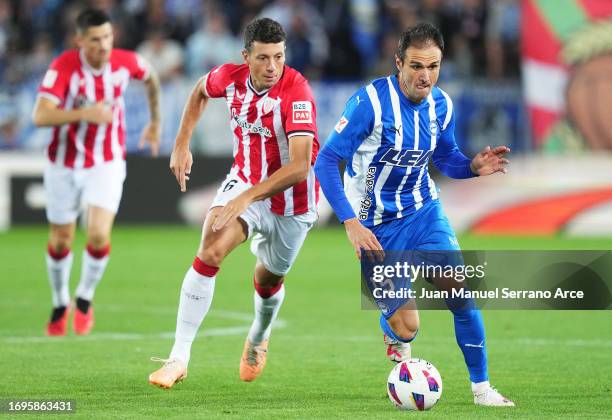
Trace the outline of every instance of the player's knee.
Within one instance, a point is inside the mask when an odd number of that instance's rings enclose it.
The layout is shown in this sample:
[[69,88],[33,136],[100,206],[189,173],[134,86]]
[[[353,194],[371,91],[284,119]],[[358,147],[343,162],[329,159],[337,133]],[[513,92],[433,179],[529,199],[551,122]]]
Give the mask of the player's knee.
[[70,248],[72,244],[73,240],[73,236],[72,232],[68,230],[57,229],[51,231],[49,242],[50,246],[52,247],[54,251],[59,252],[63,251]]
[[105,233],[94,230],[88,234],[88,244],[95,250],[101,249],[105,247],[109,244],[110,240],[109,235],[105,234]]
[[225,257],[225,252],[218,247],[214,246],[209,246],[205,248],[201,248],[198,252],[198,258],[203,262],[208,265],[214,267],[220,267],[221,264]]
[[395,334],[405,339],[411,339],[415,337],[418,331],[419,327],[419,320],[417,316],[416,318],[412,317],[408,318],[399,316],[396,317],[394,316],[388,320],[389,325]]
[[279,275],[272,273],[265,268],[262,264],[257,264],[255,271],[255,281],[258,286],[265,288],[274,288],[284,281],[284,276]]

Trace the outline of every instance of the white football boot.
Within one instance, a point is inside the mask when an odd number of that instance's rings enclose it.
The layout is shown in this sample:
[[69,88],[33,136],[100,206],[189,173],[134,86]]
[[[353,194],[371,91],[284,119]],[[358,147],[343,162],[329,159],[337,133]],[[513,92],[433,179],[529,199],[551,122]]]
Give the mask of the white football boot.
[[411,359],[411,348],[410,343],[405,343],[395,340],[391,338],[384,334],[384,342],[387,346],[387,356],[390,361],[397,363]]
[[501,394],[494,388],[487,383],[480,387],[476,387],[481,389],[473,390],[474,402],[476,405],[498,407],[513,407],[516,405],[512,401],[505,397]]

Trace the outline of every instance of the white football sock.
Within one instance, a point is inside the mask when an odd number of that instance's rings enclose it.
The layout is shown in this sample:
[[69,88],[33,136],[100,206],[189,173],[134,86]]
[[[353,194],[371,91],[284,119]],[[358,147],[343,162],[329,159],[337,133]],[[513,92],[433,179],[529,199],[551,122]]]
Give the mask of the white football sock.
[[55,259],[47,253],[46,258],[47,271],[52,293],[52,303],[54,308],[64,306],[68,306],[70,301],[69,290],[69,284],[73,255],[71,251],[64,257],[60,259]]
[[170,359],[178,359],[188,366],[190,356],[191,346],[200,326],[210,307],[214,293],[215,281],[216,276],[209,277],[199,273],[192,267],[190,267],[184,278],[181,289],[175,337],[175,341],[170,355]]
[[262,298],[256,290],[254,294],[254,298],[255,318],[248,334],[248,339],[253,345],[258,345],[270,338],[272,324],[276,318],[285,296],[285,288],[283,284],[279,290],[273,295],[267,298]]
[[92,302],[96,288],[102,277],[109,260],[109,254],[101,258],[96,258],[91,255],[87,249],[83,253],[81,276],[80,281],[75,293],[77,297]]

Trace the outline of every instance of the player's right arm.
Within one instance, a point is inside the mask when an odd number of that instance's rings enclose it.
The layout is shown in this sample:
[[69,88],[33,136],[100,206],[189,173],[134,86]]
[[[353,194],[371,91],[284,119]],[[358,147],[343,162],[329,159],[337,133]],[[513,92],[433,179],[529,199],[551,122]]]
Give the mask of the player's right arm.
[[94,124],[111,123],[113,115],[111,109],[102,101],[86,107],[77,109],[63,109],[55,102],[43,96],[39,96],[35,105],[32,118],[35,125],[39,127],[50,126],[58,126],[83,121]]
[[57,126],[84,121],[95,124],[110,123],[113,117],[111,108],[107,106],[101,101],[93,105],[76,109],[65,109],[62,105],[66,98],[69,88],[71,74],[70,69],[74,66],[72,54],[68,53],[64,53],[53,61],[42,80],[39,89],[38,97],[33,112],[32,117],[33,123],[37,126]]
[[337,216],[340,222],[344,224],[348,238],[355,250],[357,257],[361,259],[361,250],[372,251],[382,251],[382,247],[373,233],[360,222],[350,204],[343,188],[338,166],[343,161],[350,161],[351,157],[364,139],[372,132],[374,122],[372,106],[364,89],[362,89],[349,100],[342,116],[334,129],[329,136],[318,156],[315,166],[315,172],[324,194]]
[[186,192],[186,184],[189,178],[193,161],[192,155],[189,149],[189,144],[193,131],[207,104],[209,98],[216,98],[225,96],[226,87],[232,82],[231,77],[231,72],[234,65],[226,64],[214,68],[207,74],[198,81],[192,90],[184,108],[178,132],[176,137],[170,162],[170,168],[176,178],[182,192]]
[[184,108],[179,128],[175,141],[170,161],[170,168],[176,178],[182,192],[186,192],[186,183],[189,179],[193,159],[189,147],[190,140],[194,129],[205,108],[208,101],[204,86],[208,75],[201,78],[196,84],[192,90]]

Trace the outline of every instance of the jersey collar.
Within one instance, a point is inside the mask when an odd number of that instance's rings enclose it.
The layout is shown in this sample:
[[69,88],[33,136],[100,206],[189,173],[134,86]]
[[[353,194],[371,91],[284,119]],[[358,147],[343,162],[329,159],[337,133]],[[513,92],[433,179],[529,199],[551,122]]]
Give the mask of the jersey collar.
[[80,48],[79,53],[80,60],[83,66],[91,73],[95,76],[99,76],[103,74],[106,68],[111,63],[107,63],[100,69],[96,69],[90,65],[85,56],[84,52]]
[[271,87],[267,89],[258,92],[252,83],[250,73],[247,80],[247,84],[248,88],[252,90],[252,91],[255,95],[260,97],[265,95],[266,94],[280,83],[284,76],[285,75],[286,65],[284,65],[282,74],[278,81]]

